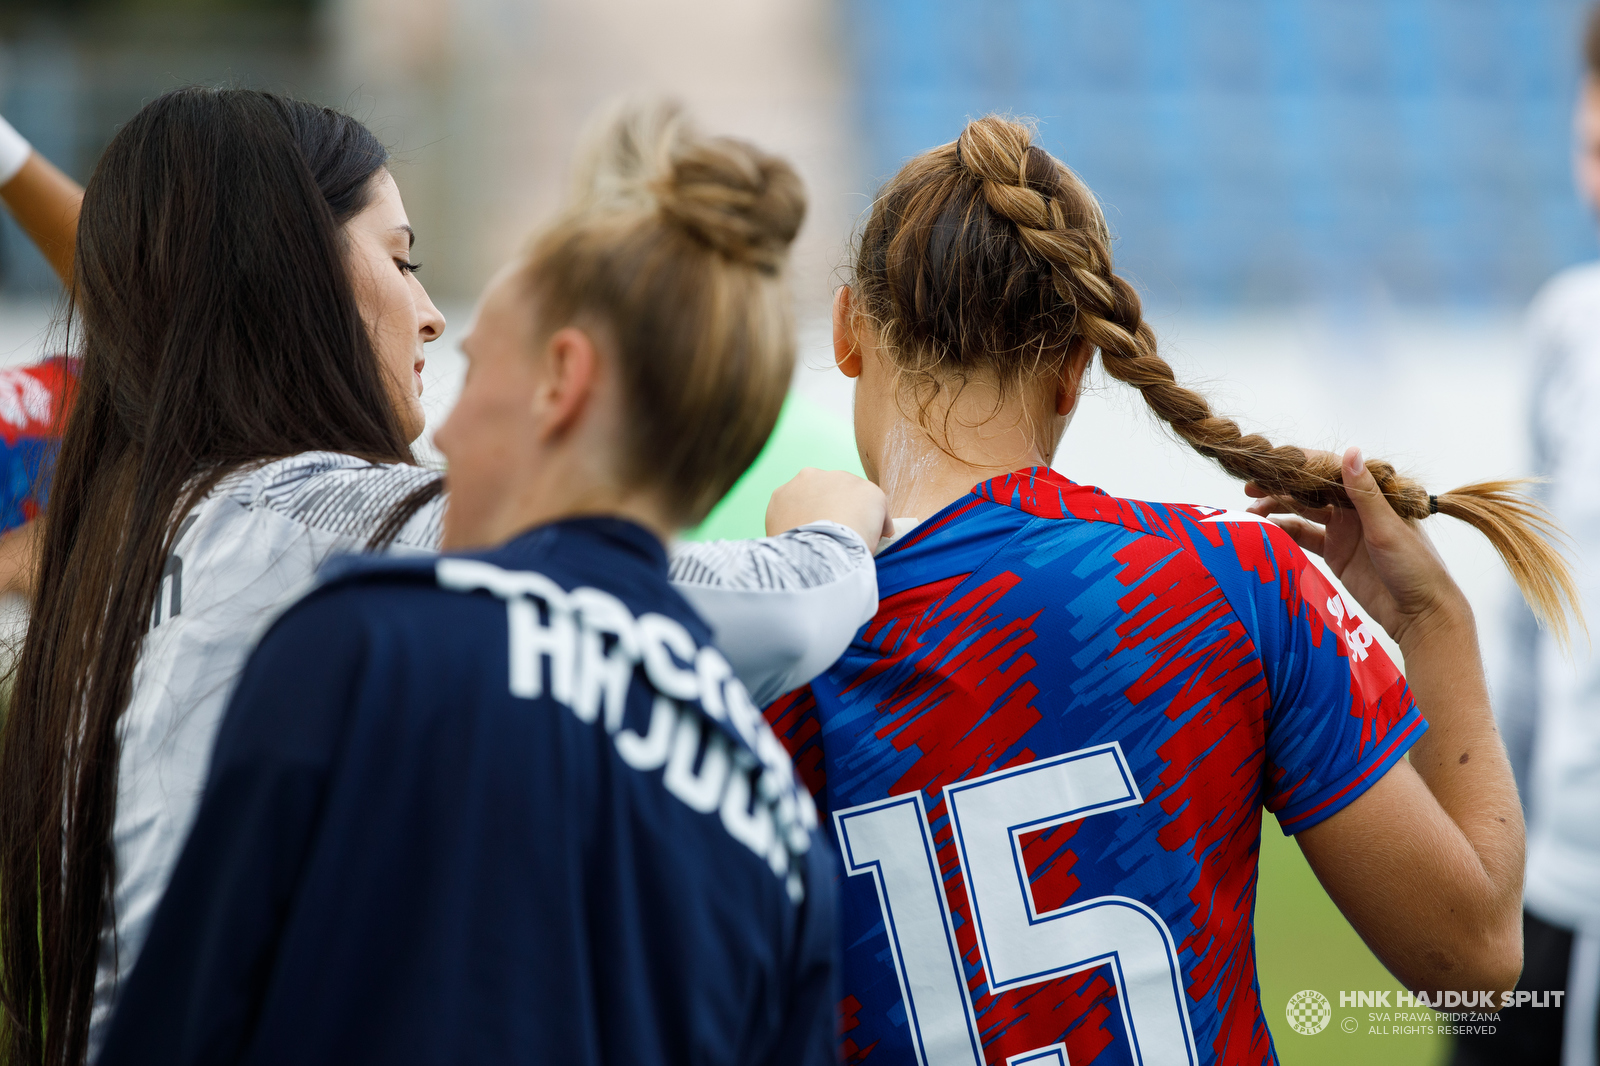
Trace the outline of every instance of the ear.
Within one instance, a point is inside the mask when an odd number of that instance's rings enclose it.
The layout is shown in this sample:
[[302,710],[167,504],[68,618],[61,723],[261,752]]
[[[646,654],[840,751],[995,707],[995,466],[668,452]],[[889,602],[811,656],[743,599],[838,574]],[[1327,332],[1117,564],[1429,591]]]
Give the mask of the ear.
[[1083,376],[1095,349],[1085,338],[1079,337],[1073,340],[1069,346],[1067,357],[1063,362],[1060,376],[1057,382],[1056,397],[1057,415],[1066,416],[1073,411],[1079,396]]
[[535,413],[541,423],[539,440],[546,442],[568,434],[580,422],[594,391],[599,360],[594,342],[586,332],[575,327],[565,327],[553,333],[547,343],[534,403]]
[[862,371],[862,359],[858,335],[854,319],[852,291],[848,286],[842,286],[836,291],[832,307],[833,345],[836,365],[847,378],[858,378]]

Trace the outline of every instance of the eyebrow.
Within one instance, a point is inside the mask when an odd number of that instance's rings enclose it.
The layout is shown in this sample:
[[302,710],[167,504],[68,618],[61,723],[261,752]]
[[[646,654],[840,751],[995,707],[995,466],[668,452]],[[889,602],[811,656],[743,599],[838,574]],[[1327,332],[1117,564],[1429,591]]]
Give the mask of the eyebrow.
[[393,227],[392,232],[403,232],[407,234],[409,238],[408,248],[414,246],[416,237],[414,231],[410,225],[402,225]]

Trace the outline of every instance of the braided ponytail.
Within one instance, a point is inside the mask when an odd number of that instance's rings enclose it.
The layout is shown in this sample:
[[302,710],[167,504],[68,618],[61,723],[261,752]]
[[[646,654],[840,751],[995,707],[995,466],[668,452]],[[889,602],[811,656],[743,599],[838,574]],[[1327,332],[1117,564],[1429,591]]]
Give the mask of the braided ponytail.
[[[1149,409],[1197,452],[1213,460],[1229,474],[1306,508],[1350,507],[1336,458],[1273,442],[1214,412],[1205,396],[1180,384],[1162,356],[1133,286],[1113,272],[1109,230],[1095,196],[1069,168],[1032,143],[1032,130],[1017,122],[993,115],[968,123],[958,140],[913,158],[882,191],[862,232],[854,269],[854,297],[902,368],[940,377],[995,373],[1001,381],[1042,368],[1017,362],[1022,353],[1048,352],[1063,360],[1075,341],[1098,347],[1106,374],[1139,390]],[[1525,480],[1482,481],[1435,496],[1383,460],[1368,460],[1367,468],[1399,516],[1416,521],[1438,512],[1465,521],[1484,534],[1498,551],[1533,610],[1564,644],[1569,614],[1583,625],[1571,569],[1551,542],[1561,534],[1548,513],[1522,492]]]

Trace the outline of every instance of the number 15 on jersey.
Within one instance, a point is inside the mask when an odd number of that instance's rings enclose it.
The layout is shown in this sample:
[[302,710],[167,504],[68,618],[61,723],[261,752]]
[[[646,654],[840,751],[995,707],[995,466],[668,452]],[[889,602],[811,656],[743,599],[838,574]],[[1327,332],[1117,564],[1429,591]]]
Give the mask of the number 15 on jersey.
[[[1020,835],[1143,803],[1119,744],[1111,742],[945,786],[944,795],[989,988],[994,994],[1110,964],[1134,1061],[1142,1066],[1189,1066],[1198,1062],[1173,939],[1162,918],[1142,902],[1110,894],[1046,912],[1036,910],[1022,854]],[[836,812],[835,821],[847,874],[873,877],[920,1066],[983,1066],[985,1060],[920,791]],[[1070,1066],[1064,1045],[1057,1044],[1010,1055],[1011,1066]]]

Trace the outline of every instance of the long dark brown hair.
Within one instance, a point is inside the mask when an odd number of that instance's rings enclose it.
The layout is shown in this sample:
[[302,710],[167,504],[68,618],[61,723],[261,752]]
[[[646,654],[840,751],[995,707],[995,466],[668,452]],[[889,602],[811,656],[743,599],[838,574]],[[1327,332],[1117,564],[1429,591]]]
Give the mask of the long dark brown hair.
[[[1320,455],[1244,432],[1236,422],[1215,412],[1205,396],[1176,382],[1132,285],[1113,271],[1110,234],[1098,200],[1067,166],[1033,143],[1031,128],[1002,116],[971,121],[957,140],[911,159],[878,195],[859,241],[852,270],[853,307],[875,327],[887,351],[923,397],[974,379],[991,379],[1003,390],[1058,366],[1075,344],[1086,343],[1099,351],[1106,374],[1139,390],[1148,408],[1183,441],[1233,476],[1307,507],[1350,506],[1336,456]],[[1479,482],[1435,495],[1384,460],[1366,463],[1392,507],[1405,519],[1421,520],[1436,512],[1463,520],[1483,533],[1499,552],[1534,611],[1565,642],[1569,615],[1582,624],[1575,584],[1565,560],[1551,542],[1560,532],[1516,480]]]
[[224,475],[245,465],[313,450],[341,451],[379,461],[410,462],[410,453],[348,279],[340,227],[367,204],[387,151],[361,123],[330,110],[250,90],[182,89],[148,103],[111,141],[87,186],[79,225],[71,308],[83,360],[77,402],[60,452],[40,552],[40,573],[10,709],[0,739],[0,993],[6,1016],[0,1043],[7,1063],[77,1064],[84,1060],[100,933],[110,910],[115,873],[113,831],[119,760],[118,720],[129,700],[134,669],[178,522]]

